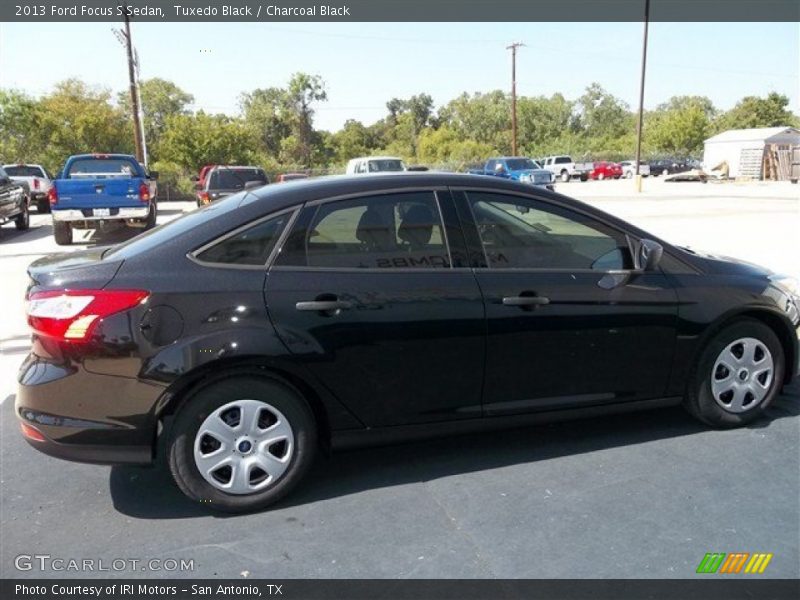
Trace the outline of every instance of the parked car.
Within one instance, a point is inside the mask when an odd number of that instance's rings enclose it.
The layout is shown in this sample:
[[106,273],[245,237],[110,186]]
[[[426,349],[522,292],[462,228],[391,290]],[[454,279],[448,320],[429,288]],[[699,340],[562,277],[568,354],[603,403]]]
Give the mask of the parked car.
[[592,162],[575,163],[569,155],[555,155],[542,158],[539,163],[543,168],[551,172],[563,182],[567,182],[574,178],[578,178],[582,181],[586,181],[594,167]]
[[688,171],[692,169],[692,166],[685,160],[670,158],[651,160],[649,164],[650,173],[655,177]]
[[385,172],[398,172],[407,171],[407,168],[403,160],[397,157],[385,156],[371,156],[369,157],[359,157],[350,160],[346,167],[346,174],[363,174]]
[[108,223],[123,223],[130,227],[149,229],[155,226],[157,215],[157,193],[156,180],[159,174],[154,171],[149,172],[132,155],[95,153],[75,155],[68,158],[49,191],[49,200],[52,214],[55,242],[60,245],[72,244],[73,227],[86,228],[92,225],[101,227]]
[[32,203],[36,204],[37,212],[42,213],[49,212],[50,208],[48,197],[49,190],[52,186],[52,176],[43,166],[34,164],[7,164],[2,167],[12,180],[20,183],[24,183],[27,188],[29,204]]
[[604,161],[594,163],[594,167],[590,174],[590,178],[593,180],[618,179],[622,176],[622,168],[618,163]]
[[784,385],[798,373],[799,284],[756,266],[677,247],[596,208],[545,189],[508,180],[462,174],[416,173],[368,177],[325,178],[284,186],[267,186],[223,199],[210,210],[195,211],[122,245],[41,258],[30,265],[26,315],[33,334],[31,351],[20,368],[15,410],[25,439],[38,450],[61,458],[100,463],[146,463],[165,459],[178,486],[190,498],[214,509],[239,512],[261,509],[284,497],[307,473],[318,450],[520,425],[527,423],[683,404],[702,422],[722,428],[746,425],[761,417]]
[[29,227],[29,209],[26,192],[24,185],[11,179],[8,175],[4,168],[0,167],[0,225],[13,221],[17,230],[27,230]]
[[305,173],[285,173],[283,174],[279,174],[276,179],[276,183],[288,182],[289,181],[308,179],[309,175]]
[[499,177],[545,187],[552,190],[554,177],[550,171],[543,169],[532,159],[524,157],[495,157],[487,160],[481,169],[469,169],[469,174]]
[[253,189],[268,184],[269,180],[265,172],[262,168],[254,166],[217,166],[209,170],[202,185],[198,183],[197,190],[197,205],[201,206],[209,204],[227,196],[246,189]]
[[[636,160],[627,160],[620,163],[622,170],[623,177],[628,178],[633,178],[636,173]],[[650,168],[649,164],[639,161],[639,174],[644,177],[650,176]]]

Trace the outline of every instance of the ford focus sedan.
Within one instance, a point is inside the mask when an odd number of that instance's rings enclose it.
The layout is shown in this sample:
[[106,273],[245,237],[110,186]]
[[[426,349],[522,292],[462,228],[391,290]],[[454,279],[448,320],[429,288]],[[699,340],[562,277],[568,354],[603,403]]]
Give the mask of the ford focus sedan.
[[318,452],[335,448],[681,404],[710,427],[740,427],[758,418],[798,369],[798,284],[757,266],[679,248],[583,203],[543,189],[508,181],[452,174],[404,173],[321,179],[243,191],[119,245],[42,258],[31,265],[26,309],[34,344],[20,371],[16,410],[24,437],[33,447],[59,458],[104,464],[167,462],[178,486],[191,499],[228,512],[259,510],[286,495],[303,477]]

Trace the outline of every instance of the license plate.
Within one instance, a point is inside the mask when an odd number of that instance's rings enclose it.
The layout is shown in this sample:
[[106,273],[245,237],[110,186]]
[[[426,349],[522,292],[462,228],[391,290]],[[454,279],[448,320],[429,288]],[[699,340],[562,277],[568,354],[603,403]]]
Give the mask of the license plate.
[[110,209],[106,208],[95,208],[97,209],[93,209],[93,216],[98,217],[109,217],[110,215]]

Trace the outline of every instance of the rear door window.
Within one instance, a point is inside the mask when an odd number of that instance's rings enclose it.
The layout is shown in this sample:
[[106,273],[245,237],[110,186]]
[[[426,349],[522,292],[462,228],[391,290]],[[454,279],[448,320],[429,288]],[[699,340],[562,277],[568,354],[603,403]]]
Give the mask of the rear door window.
[[370,196],[332,202],[305,208],[276,261],[277,266],[292,266],[353,269],[368,268],[392,269],[405,268],[450,268],[450,259],[438,205],[433,192],[412,192]]

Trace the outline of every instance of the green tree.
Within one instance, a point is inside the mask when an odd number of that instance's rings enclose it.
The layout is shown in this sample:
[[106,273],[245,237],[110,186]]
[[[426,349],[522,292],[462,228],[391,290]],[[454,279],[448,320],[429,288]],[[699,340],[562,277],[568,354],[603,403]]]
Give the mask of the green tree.
[[292,135],[295,139],[295,143],[286,145],[282,144],[281,153],[296,164],[310,165],[312,161],[314,136],[313,123],[314,110],[312,104],[327,100],[327,94],[323,80],[319,76],[302,73],[295,73],[290,80],[286,92],[287,105],[291,116]]
[[345,162],[350,159],[368,154],[372,149],[372,137],[368,128],[363,125],[360,121],[349,119],[345,123],[342,129],[332,135],[331,143],[336,160],[341,163]]
[[789,100],[787,96],[772,91],[765,97],[748,96],[739,101],[734,107],[722,115],[716,124],[716,130],[721,131],[732,129],[787,126],[797,123],[797,118],[788,110]]
[[[165,129],[167,119],[172,116],[188,114],[188,106],[194,102],[194,97],[177,86],[173,82],[159,78],[151,78],[140,82],[140,93],[146,139],[149,153],[158,157],[158,145]],[[129,91],[118,93],[118,103],[125,114],[131,114],[131,100]]]
[[633,116],[630,112],[627,104],[609,93],[598,83],[592,83],[577,101],[576,106],[578,110],[577,124],[587,138],[602,139],[609,139],[624,135],[633,124]]
[[291,114],[288,107],[286,90],[275,87],[259,89],[240,95],[240,104],[246,125],[255,135],[264,151],[276,158],[281,150],[281,141],[290,135],[292,130]]
[[506,153],[510,151],[510,131],[511,127],[510,110],[510,100],[506,94],[498,89],[488,93],[476,93],[472,95],[465,93],[450,102],[441,110],[439,115],[441,122],[454,130],[461,140],[471,140],[491,146],[501,153]]
[[174,115],[167,118],[165,130],[160,145],[163,159],[172,162],[189,171],[195,172],[204,164],[247,164],[257,152],[257,142],[240,119],[236,119],[223,115],[211,115],[200,111],[193,115]]
[[121,110],[110,103],[110,91],[103,89],[93,88],[76,79],[68,79],[57,84],[52,93],[42,98],[39,104],[38,134],[43,142],[44,149],[41,155],[43,161],[49,166],[60,165],[68,155],[91,152],[110,152],[133,153],[133,134],[132,121]]
[[653,150],[661,154],[680,156],[695,156],[702,150],[704,140],[710,135],[712,122],[717,112],[711,100],[703,96],[677,96],[658,106],[655,111],[648,115],[643,130],[643,136]]
[[16,90],[6,90],[0,89],[0,162],[30,161],[41,155],[44,147],[39,133],[40,127],[40,111],[38,102],[26,94]]

